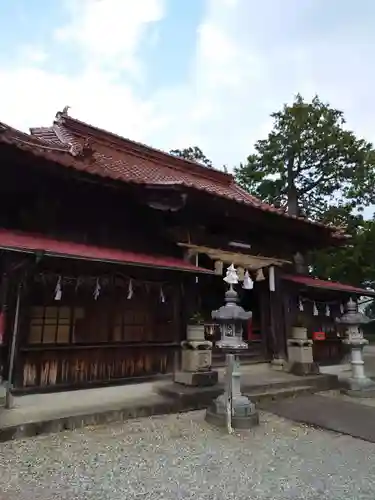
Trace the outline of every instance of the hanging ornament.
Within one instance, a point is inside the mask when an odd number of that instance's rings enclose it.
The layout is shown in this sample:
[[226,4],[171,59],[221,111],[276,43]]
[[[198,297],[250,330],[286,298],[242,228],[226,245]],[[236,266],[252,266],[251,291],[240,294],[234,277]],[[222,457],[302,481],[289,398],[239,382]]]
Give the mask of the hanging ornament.
[[269,269],[269,290],[273,292],[275,291],[275,269],[272,265]]
[[247,269],[244,275],[243,286],[244,289],[249,290],[253,289],[253,281],[251,278],[248,270]]
[[343,303],[340,303],[340,310],[341,314],[345,314],[343,313],[345,312]]
[[222,276],[223,272],[223,262],[221,261],[215,261],[215,274],[221,276]]
[[166,300],[165,297],[163,290],[163,288],[164,287],[160,286],[160,301],[163,303],[165,303]]
[[325,314],[328,318],[329,317],[331,313],[329,305],[327,304],[325,308]]
[[245,270],[241,267],[237,267],[237,273],[239,281],[243,281],[244,279]]
[[79,277],[76,279],[75,292],[76,294],[80,286],[82,281],[81,277]]
[[129,301],[133,296],[134,291],[133,290],[133,283],[131,278],[129,281],[128,289],[128,293],[127,298]]
[[99,283],[99,278],[96,279],[96,284],[94,292],[94,299],[97,300],[100,294],[101,288],[100,281]]
[[299,311],[304,311],[304,308],[303,303],[301,299],[299,299]]
[[313,308],[313,314],[314,316],[318,316],[319,314],[319,312],[315,302],[314,301]]
[[226,276],[222,279],[226,282],[231,285],[238,284],[238,276],[235,268],[233,264],[231,264],[227,269]]
[[262,281],[266,280],[265,279],[264,272],[263,274],[263,269],[261,268],[257,270],[256,275],[256,280],[257,282]]
[[[195,258],[195,264],[197,268],[199,265],[199,258],[198,253],[196,253]],[[199,280],[198,276],[196,276],[195,279],[196,284],[198,284]]]
[[62,297],[62,291],[61,280],[61,276],[59,276],[55,289],[55,295],[54,299],[57,301],[60,301]]

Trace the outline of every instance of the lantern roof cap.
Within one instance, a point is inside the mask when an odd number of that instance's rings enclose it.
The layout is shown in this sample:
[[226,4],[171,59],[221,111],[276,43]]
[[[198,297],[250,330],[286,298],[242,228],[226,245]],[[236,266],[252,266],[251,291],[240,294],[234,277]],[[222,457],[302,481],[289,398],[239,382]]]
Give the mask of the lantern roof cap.
[[230,287],[225,294],[225,300],[226,304],[218,309],[219,310],[212,311],[212,318],[220,323],[231,322],[241,322],[246,321],[252,317],[252,311],[245,311],[242,307],[238,305],[239,298],[237,293],[231,284]]
[[358,325],[365,324],[371,321],[364,313],[358,311],[358,307],[357,303],[351,298],[350,299],[346,306],[346,311],[341,317],[336,320],[339,324],[346,325]]

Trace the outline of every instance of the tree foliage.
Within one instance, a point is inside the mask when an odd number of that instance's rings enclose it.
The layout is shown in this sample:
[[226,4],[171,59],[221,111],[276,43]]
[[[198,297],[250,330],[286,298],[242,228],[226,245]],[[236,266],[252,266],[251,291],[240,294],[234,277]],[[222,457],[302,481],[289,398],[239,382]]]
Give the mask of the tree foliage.
[[171,150],[170,153],[175,156],[196,162],[210,168],[214,167],[213,166],[211,160],[207,158],[200,148],[196,146],[192,147],[181,149],[183,150],[177,149]]
[[375,288],[375,262],[373,249],[375,248],[375,220],[365,220],[360,216],[355,216],[351,215],[347,218],[349,223],[347,233],[352,237],[346,246],[330,249],[327,251],[320,251],[313,254],[311,259],[314,274],[323,278],[349,283],[355,286],[363,287]]
[[266,139],[260,140],[255,144],[255,152],[248,157],[246,162],[234,171],[241,186],[266,201],[288,209],[293,215],[303,214],[321,220],[331,205],[337,202],[338,198],[344,199],[347,206],[352,209],[357,208],[361,210],[363,206],[373,202],[375,181],[373,165],[375,160],[372,144],[356,137],[353,133],[344,128],[345,120],[342,112],[331,107],[316,96],[310,102],[306,102],[301,95],[297,95],[292,105],[284,105],[283,109],[272,114],[273,128]]
[[246,162],[235,169],[237,180],[243,187],[266,202],[285,208],[293,215],[305,215],[315,220],[343,227],[352,238],[347,246],[313,253],[311,261],[313,273],[317,276],[362,286],[375,287],[375,219],[365,220],[362,214],[363,208],[375,202],[375,154],[372,144],[355,136],[351,131],[345,129],[345,120],[342,112],[321,101],[317,95],[310,102],[306,102],[301,95],[297,95],[292,105],[284,105],[283,109],[272,114],[273,128],[266,139],[260,140],[255,144],[255,152],[248,157]]

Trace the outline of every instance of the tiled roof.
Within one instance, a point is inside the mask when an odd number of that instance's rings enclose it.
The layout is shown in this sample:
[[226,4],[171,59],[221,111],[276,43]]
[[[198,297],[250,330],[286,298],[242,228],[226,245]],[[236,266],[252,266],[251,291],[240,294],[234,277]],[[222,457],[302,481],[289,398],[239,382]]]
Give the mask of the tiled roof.
[[[296,219],[312,225],[329,229],[334,237],[340,239],[345,238],[344,234],[336,228],[327,228],[324,224],[288,214],[283,210],[263,202],[240,187],[234,180],[233,176],[183,159],[177,158],[139,143],[120,138],[112,134],[92,127],[93,131],[92,136],[98,131],[116,139],[124,142],[124,147],[117,147],[102,153],[95,145],[83,145],[82,138],[77,137],[75,133],[68,128],[70,122],[77,123],[89,128],[91,126],[71,118],[62,116],[58,113],[58,118],[52,127],[31,128],[31,135],[25,134],[4,125],[6,130],[0,133],[0,141],[14,144],[20,148],[28,150],[39,156],[43,156],[64,166],[91,174],[124,182],[151,185],[178,185],[202,191],[246,205],[267,212],[279,215],[291,219]],[[85,146],[89,152],[92,146],[91,153],[85,156]]]
[[[137,156],[125,150],[116,158],[111,155],[95,152],[92,157],[93,162],[85,167],[88,172],[122,181],[135,183],[165,185],[180,185],[201,190],[257,207],[264,205],[260,200],[248,193],[235,183],[232,176],[217,172],[221,176],[219,181],[216,177],[216,172],[208,172],[206,167],[201,167],[202,171],[200,175],[193,173],[186,168],[177,168],[173,165],[160,164],[145,157]],[[62,146],[80,145],[79,141],[63,126],[55,124],[52,128],[37,128],[31,129],[31,133],[47,143],[55,145],[58,134],[62,138]]]
[[137,253],[120,249],[101,247],[53,239],[38,235],[12,231],[0,228],[0,249],[15,251],[21,251],[29,253],[44,252],[48,255],[56,257],[67,256],[74,258],[95,261],[123,264],[128,264],[146,267],[152,267],[197,273],[212,274],[214,272],[194,265],[177,258],[154,255]]
[[317,279],[312,277],[307,276],[295,275],[284,275],[283,279],[299,284],[309,287],[329,290],[336,291],[341,291],[347,293],[351,293],[357,295],[368,296],[375,297],[375,292],[345,284],[337,282],[326,280]]

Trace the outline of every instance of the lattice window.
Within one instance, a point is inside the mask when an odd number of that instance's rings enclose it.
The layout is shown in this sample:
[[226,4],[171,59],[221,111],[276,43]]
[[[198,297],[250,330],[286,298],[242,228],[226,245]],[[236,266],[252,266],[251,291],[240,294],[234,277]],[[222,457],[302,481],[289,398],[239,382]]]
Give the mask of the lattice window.
[[131,308],[119,311],[114,315],[113,332],[113,340],[117,342],[120,341],[125,341],[134,342],[147,340],[151,324],[147,308],[143,309],[129,309]]
[[77,320],[83,319],[85,313],[83,308],[73,308],[65,306],[55,307],[57,306],[50,306],[42,307],[31,307],[30,314],[29,343],[34,344],[57,344],[74,342],[74,333]]

